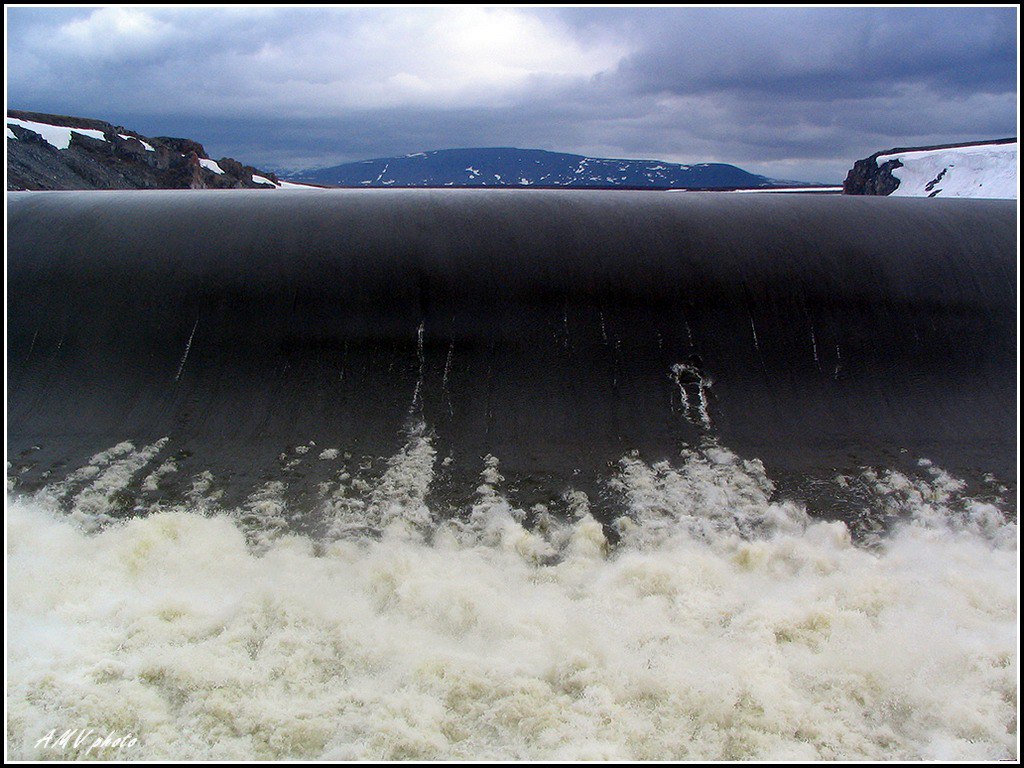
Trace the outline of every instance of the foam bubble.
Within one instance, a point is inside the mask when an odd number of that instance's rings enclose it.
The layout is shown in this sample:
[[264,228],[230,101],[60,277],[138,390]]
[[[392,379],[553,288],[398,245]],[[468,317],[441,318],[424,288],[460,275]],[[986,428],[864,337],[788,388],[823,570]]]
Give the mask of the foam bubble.
[[[650,464],[624,456],[615,486],[628,511],[617,523],[621,539],[612,546],[581,492],[566,495],[567,516],[516,508],[503,495],[499,459],[483,459],[478,495],[462,516],[441,521],[426,505],[436,458],[428,433],[416,429],[376,482],[341,479],[324,512],[338,525],[319,541],[294,534],[282,484],[263,485],[237,510],[221,510],[214,499],[96,526],[60,511],[51,496],[8,498],[8,733],[11,756],[20,759],[82,757],[37,746],[47,731],[75,728],[137,735],[138,742],[118,758],[188,759],[915,760],[1017,759],[1017,529],[994,504],[967,496],[959,482],[938,470],[922,479],[881,472],[856,480],[871,487],[879,514],[900,516],[901,523],[870,547],[856,545],[844,523],[813,520],[796,504],[773,501],[773,485],[761,466],[715,444],[689,449],[676,461]],[[201,475],[193,490],[210,490],[214,478]],[[109,456],[109,464],[134,452],[126,448]]]

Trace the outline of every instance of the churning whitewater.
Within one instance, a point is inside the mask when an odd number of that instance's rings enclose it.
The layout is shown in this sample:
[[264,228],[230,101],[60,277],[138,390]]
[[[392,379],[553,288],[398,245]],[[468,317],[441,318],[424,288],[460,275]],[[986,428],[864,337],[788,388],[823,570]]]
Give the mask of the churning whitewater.
[[[762,465],[711,439],[683,449],[670,461],[649,463],[634,454],[621,457],[607,486],[624,513],[606,526],[595,520],[584,492],[569,491],[559,509],[515,507],[506,490],[499,456],[480,457],[476,497],[462,510],[430,506],[447,460],[422,422],[407,431],[405,446],[378,467],[353,465],[337,447],[304,443],[280,455],[284,464],[334,463],[334,480],[319,486],[316,516],[292,514],[283,479],[263,482],[237,507],[222,506],[214,474],[194,473],[187,499],[159,501],[160,484],[181,471],[169,441],[117,444],[41,491],[23,495],[8,468],[8,740],[13,758],[218,759],[1017,759],[1016,522],[994,480],[988,493],[969,495],[964,483],[922,458],[914,474],[871,468],[833,481],[862,500],[862,512],[847,522],[813,519],[800,504],[779,500]],[[73,728],[124,739],[107,745],[51,737]]]

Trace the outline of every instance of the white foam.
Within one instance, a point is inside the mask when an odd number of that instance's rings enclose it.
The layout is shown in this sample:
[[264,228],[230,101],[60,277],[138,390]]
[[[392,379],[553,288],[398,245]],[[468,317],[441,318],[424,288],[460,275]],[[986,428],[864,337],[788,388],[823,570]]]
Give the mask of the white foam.
[[266,550],[277,540],[288,533],[289,511],[284,498],[288,485],[281,481],[268,481],[248,497],[241,508],[230,513],[246,536],[247,540],[260,552]]
[[[855,760],[1016,760],[1017,647],[1016,528],[939,468],[922,478],[878,471],[859,478],[881,514],[901,513],[903,524],[872,548],[856,547],[843,523],[814,521],[798,505],[773,501],[774,486],[762,467],[711,441],[660,464],[624,456],[614,490],[626,504],[618,545],[610,546],[581,492],[567,493],[565,515],[518,509],[505,498],[499,459],[482,459],[480,488],[466,516],[440,523],[426,504],[436,461],[428,432],[420,425],[375,480],[338,476],[353,513],[362,510],[363,533],[315,543],[287,532],[286,487],[268,482],[236,512],[196,514],[190,505],[88,531],[45,499],[8,499],[8,739],[11,758],[80,757],[35,746],[48,731],[82,727],[139,737],[124,759]],[[137,453],[123,444],[94,464],[110,467]],[[213,477],[195,480],[208,492]]]
[[115,499],[115,495],[127,488],[136,474],[149,464],[168,442],[168,438],[162,438],[156,442],[137,450],[128,442],[128,449],[121,458],[110,462],[88,487],[82,490],[75,498],[72,505],[72,515],[88,528],[95,528],[110,521],[110,509],[120,507],[120,502]]
[[[685,363],[677,363],[671,366],[670,378],[677,384],[685,417],[695,423],[699,423],[706,429],[710,428],[711,424],[706,391],[714,383],[711,378],[699,370],[696,366]],[[603,321],[602,316],[602,334],[604,334]],[[690,394],[694,395],[692,403]],[[697,392],[691,392],[695,387]]]
[[168,475],[177,471],[177,465],[174,459],[172,458],[167,460],[149,475],[145,479],[142,484],[142,490],[151,493],[156,492],[159,488],[160,482]]

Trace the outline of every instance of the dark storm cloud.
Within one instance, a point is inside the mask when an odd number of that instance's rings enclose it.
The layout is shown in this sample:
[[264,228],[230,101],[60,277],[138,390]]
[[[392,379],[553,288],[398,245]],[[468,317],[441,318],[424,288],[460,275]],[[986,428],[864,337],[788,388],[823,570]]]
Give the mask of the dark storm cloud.
[[838,181],[855,159],[891,146],[1001,137],[1016,134],[1016,8],[721,8],[540,8],[335,9],[118,7],[52,9],[8,8],[8,106],[101,117],[150,134],[180,134],[200,139],[213,155],[231,155],[270,168],[313,166],[445,147],[510,145],[595,154],[681,161],[724,161],[778,177]]
[[963,89],[1003,92],[1015,87],[1016,26],[1014,9],[906,9],[724,9],[712,12],[682,10],[668,13],[649,29],[650,43],[624,61],[618,70],[641,92],[700,93],[728,91],[780,95],[792,98],[863,95],[908,82],[924,83],[940,91],[951,92]]

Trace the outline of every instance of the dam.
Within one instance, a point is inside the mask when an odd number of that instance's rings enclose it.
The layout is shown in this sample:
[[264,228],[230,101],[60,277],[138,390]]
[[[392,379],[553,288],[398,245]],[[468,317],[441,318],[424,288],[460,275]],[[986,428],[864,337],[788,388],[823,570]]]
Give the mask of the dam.
[[[8,193],[7,348],[8,731],[12,757],[117,759],[1012,760],[1017,756],[1018,561],[1016,511],[1016,212],[1014,202],[817,196],[515,190],[348,190],[283,193],[237,191]],[[61,736],[86,727],[100,745]]]
[[[295,446],[337,451],[364,465],[399,450],[413,425],[429,431],[447,476],[440,494],[456,506],[472,494],[485,456],[495,456],[523,504],[552,501],[573,486],[599,500],[611,466],[627,453],[658,461],[709,438],[764,464],[786,489],[823,508],[837,505],[813,492],[821,479],[858,468],[926,458],[964,477],[991,474],[1011,483],[1015,466],[1016,311],[1014,203],[1008,202],[600,191],[338,190],[269,195],[258,192],[43,193],[9,195],[8,286],[8,449],[21,485],[35,490],[123,440],[140,445],[167,438],[164,453],[219,479],[228,498],[242,498],[267,477],[283,476],[297,504],[311,506],[328,467],[313,461],[289,469],[283,457]],[[159,497],[180,498],[188,474],[181,470],[161,483]]]

